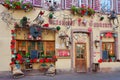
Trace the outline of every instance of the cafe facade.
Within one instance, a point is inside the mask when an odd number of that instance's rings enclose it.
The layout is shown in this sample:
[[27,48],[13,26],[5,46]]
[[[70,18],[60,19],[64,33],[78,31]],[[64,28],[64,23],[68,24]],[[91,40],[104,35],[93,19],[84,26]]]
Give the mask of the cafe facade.
[[[1,15],[1,23],[0,37],[1,47],[0,52],[1,52],[0,56],[1,56],[0,60],[5,62],[0,62],[0,71],[10,71],[10,64],[16,64],[16,63],[21,65],[21,69],[26,69],[24,65],[24,61],[31,63],[33,69],[39,70],[41,65],[43,63],[47,65],[54,64],[55,68],[56,68],[57,72],[70,72],[74,71],[77,72],[103,72],[116,71],[120,70],[120,56],[119,52],[120,52],[119,48],[120,46],[119,38],[120,32],[119,24],[115,18],[114,23],[108,18],[108,15],[96,11],[95,13],[89,14],[84,12],[84,11],[80,14],[76,12],[74,13],[70,7],[68,6],[62,6],[61,8],[65,8],[67,9],[50,10],[46,9],[36,6],[30,11],[6,9],[6,7],[2,5],[0,5],[1,14],[2,14],[3,11],[4,15]],[[27,22],[22,24],[23,23],[21,22],[25,20],[25,18],[27,18]],[[40,18],[40,22],[36,20],[39,16]],[[10,15],[10,17],[6,16],[5,14],[11,14]],[[119,20],[119,14],[117,14],[118,22]],[[5,16],[6,17],[7,17],[6,21],[4,21]],[[83,4],[82,8],[86,8]],[[89,8],[87,9],[91,9],[93,8]],[[14,62],[13,58],[15,58]],[[78,8],[77,6],[76,9]]]

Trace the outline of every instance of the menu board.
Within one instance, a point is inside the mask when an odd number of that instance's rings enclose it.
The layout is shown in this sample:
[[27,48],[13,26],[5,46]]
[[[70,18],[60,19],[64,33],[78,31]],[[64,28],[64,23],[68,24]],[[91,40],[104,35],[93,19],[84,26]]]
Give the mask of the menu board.
[[68,57],[70,57],[70,50],[66,49],[57,49],[57,56],[62,58],[63,56],[63,58]]

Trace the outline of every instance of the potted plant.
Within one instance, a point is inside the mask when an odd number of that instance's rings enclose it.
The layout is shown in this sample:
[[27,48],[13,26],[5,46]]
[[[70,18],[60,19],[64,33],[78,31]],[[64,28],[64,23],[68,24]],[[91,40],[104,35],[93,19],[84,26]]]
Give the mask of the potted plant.
[[113,53],[109,55],[111,60],[113,61],[111,62],[115,61],[115,53],[114,55]]
[[89,16],[96,14],[95,13],[94,9],[90,8],[88,8],[87,11]]
[[77,10],[76,6],[72,6],[71,9],[71,13],[75,15],[77,11]]

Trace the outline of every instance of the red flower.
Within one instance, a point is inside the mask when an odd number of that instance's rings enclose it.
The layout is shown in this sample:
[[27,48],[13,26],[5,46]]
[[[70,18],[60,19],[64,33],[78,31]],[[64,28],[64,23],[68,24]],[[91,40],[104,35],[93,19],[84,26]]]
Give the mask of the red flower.
[[33,59],[34,64],[36,61],[37,63],[37,59]]
[[47,24],[44,24],[43,27],[49,27],[49,26],[48,22]]
[[22,60],[22,56],[19,54],[17,54],[17,60]]
[[106,37],[111,38],[112,37],[112,33],[110,32],[109,32],[105,34]]
[[[16,41],[15,40],[11,40],[11,44],[13,44],[14,45]],[[14,36],[13,35],[13,37],[14,37]]]
[[20,9],[22,8],[18,5],[14,8],[19,9]]
[[45,12],[46,11],[39,11],[41,12],[38,14],[42,16]]
[[13,45],[10,46],[12,50],[13,49],[16,47]]
[[6,8],[10,8],[9,4],[4,4],[2,5],[6,7]]
[[33,61],[31,58],[30,62],[32,63]]
[[45,62],[49,62],[49,59],[45,59]]
[[14,54],[14,51],[11,51],[12,54]]
[[99,59],[98,62],[101,63],[102,63],[102,59]]
[[44,61],[44,59],[40,59],[40,61],[38,62],[43,63]]
[[12,62],[9,64],[12,65],[16,63]]
[[15,32],[15,30],[11,30],[11,34],[14,34]]

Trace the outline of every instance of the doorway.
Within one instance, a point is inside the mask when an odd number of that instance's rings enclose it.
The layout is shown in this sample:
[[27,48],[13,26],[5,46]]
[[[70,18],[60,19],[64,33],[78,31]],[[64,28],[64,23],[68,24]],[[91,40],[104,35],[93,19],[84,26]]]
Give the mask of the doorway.
[[87,59],[86,54],[86,43],[75,43],[75,68],[76,72],[87,72],[87,60],[86,57]]

